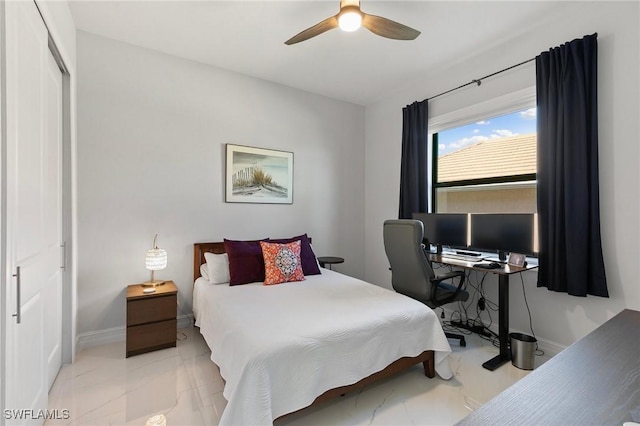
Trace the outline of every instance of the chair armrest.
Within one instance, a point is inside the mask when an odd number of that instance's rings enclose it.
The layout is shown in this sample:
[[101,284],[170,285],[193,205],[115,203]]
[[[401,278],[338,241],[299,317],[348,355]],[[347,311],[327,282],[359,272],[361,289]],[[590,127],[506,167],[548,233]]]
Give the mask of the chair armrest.
[[459,276],[463,278],[465,277],[465,272],[463,271],[453,271],[445,274],[439,275],[438,275],[432,279],[432,283],[437,284],[445,280]]
[[[431,300],[440,306],[451,302],[455,300],[462,289],[465,279],[466,275],[464,271],[452,271],[452,272],[436,276],[431,281],[432,285],[431,294]],[[443,281],[457,277],[461,278],[460,279],[458,285],[454,292],[449,296],[439,301],[436,296],[436,291],[439,284]]]

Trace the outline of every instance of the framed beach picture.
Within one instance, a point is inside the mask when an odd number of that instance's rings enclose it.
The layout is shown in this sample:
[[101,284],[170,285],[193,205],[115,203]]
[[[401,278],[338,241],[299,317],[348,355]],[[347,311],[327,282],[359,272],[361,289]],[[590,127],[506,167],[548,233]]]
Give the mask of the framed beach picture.
[[225,201],[243,203],[264,203],[293,204],[293,153],[289,152],[229,144],[226,144],[226,182]]

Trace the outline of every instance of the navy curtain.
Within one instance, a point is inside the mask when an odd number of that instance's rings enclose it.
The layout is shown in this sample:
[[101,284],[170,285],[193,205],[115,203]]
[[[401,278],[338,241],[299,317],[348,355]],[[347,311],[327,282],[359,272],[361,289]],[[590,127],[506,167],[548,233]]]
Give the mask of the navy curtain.
[[416,102],[403,108],[403,123],[400,191],[399,214],[399,219],[411,219],[414,212],[428,212],[428,165],[429,160],[428,139],[428,100],[420,102]]
[[599,200],[598,161],[597,67],[597,33],[570,42],[542,53],[536,58],[537,102],[537,168],[538,190],[537,194],[539,229],[539,261],[538,286],[576,296],[594,295],[608,297],[601,242]]

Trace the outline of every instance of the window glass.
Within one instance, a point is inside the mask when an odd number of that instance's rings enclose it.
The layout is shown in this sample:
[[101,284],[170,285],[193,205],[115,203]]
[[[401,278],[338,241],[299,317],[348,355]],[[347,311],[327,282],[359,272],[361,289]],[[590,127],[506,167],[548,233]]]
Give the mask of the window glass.
[[529,108],[444,130],[433,135],[434,161],[432,168],[433,176],[433,189],[432,198],[435,212],[446,213],[536,213],[536,108]]

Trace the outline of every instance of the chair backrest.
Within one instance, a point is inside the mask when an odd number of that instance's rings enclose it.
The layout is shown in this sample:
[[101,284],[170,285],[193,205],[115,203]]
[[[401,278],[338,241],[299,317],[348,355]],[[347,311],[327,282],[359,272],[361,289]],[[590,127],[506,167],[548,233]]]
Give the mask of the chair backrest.
[[431,292],[432,284],[431,279],[436,276],[422,248],[423,230],[422,222],[415,220],[401,219],[399,220],[385,220],[383,227],[383,234],[385,251],[391,267],[392,275],[392,285],[395,291],[420,301],[431,306]]

